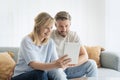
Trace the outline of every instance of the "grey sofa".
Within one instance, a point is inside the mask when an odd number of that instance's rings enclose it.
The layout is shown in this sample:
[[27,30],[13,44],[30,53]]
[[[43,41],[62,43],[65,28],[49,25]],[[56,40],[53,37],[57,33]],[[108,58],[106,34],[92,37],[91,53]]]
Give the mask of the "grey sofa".
[[120,77],[120,54],[118,52],[108,51],[103,51],[100,56],[101,63],[102,67],[98,69],[98,76],[101,77]]
[[[118,53],[113,52],[103,51],[100,56],[101,63],[102,67],[100,68],[98,68],[98,77],[120,77],[120,55],[118,55]],[[14,53],[15,57],[14,55],[14,59],[17,63],[18,50],[20,49],[17,47],[0,47],[0,52],[9,51],[15,52]]]

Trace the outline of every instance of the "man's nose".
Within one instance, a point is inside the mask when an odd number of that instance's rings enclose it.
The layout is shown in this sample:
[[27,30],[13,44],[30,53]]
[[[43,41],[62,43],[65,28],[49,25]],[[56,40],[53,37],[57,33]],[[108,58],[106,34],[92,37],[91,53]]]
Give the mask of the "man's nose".
[[66,28],[64,27],[62,27],[62,31],[66,31]]

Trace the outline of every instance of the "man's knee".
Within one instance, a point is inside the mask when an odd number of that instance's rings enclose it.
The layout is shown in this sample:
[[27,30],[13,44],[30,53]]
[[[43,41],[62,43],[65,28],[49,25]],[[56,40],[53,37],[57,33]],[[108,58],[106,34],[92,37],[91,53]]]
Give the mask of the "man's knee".
[[91,59],[90,58],[87,62],[90,66],[97,67],[97,65],[95,61]]
[[88,67],[89,65],[88,70],[93,71],[97,73],[97,65],[95,61],[90,59],[87,61]]
[[86,75],[89,77],[96,77],[98,73],[97,69],[97,65],[95,61],[90,59],[91,60],[88,60],[87,64],[89,64],[89,66],[87,70],[87,72],[90,72]]

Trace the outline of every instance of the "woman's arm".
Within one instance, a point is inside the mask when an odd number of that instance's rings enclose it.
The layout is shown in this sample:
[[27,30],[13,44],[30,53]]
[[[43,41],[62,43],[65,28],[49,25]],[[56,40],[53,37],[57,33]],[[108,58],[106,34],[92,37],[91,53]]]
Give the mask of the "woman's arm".
[[66,67],[71,60],[72,59],[68,58],[68,55],[64,55],[64,56],[51,63],[42,63],[34,61],[30,62],[29,65],[30,66],[34,69],[41,70],[49,70],[57,68],[62,68]]

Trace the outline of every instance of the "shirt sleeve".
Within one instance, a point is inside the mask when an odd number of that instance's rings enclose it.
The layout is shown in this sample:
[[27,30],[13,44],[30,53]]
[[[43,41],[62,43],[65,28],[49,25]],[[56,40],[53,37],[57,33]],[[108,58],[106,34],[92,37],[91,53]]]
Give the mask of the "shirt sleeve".
[[36,53],[33,48],[33,44],[32,41],[31,41],[27,38],[26,38],[22,41],[20,49],[20,53],[27,64],[28,64],[32,61],[37,61],[38,59]]
[[51,58],[51,62],[58,59],[58,53],[57,53],[55,44],[53,40],[51,38],[52,44],[51,42],[52,46],[51,50],[52,48],[51,52],[52,52]]
[[82,43],[77,33],[75,31],[74,37],[74,41],[80,43],[81,47],[82,45]]

